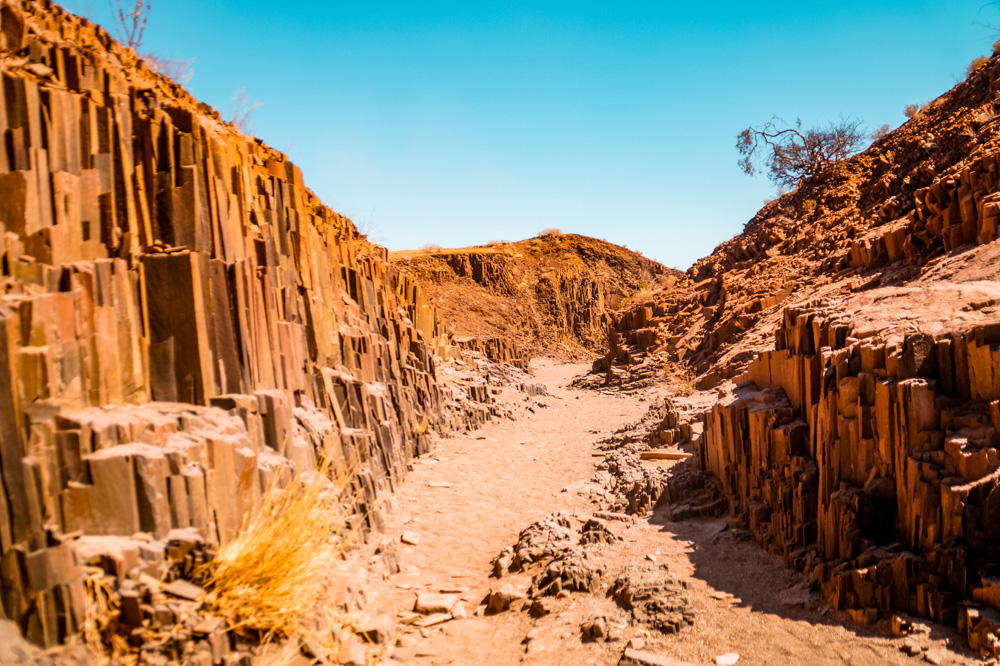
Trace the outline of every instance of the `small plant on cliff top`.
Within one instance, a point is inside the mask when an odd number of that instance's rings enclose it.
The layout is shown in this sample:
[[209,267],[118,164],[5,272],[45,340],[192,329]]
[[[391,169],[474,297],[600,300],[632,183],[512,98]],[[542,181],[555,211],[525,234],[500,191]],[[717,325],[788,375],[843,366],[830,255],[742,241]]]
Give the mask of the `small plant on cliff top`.
[[251,115],[264,103],[256,101],[250,101],[247,94],[246,88],[242,87],[235,92],[232,99],[232,109],[228,122],[232,123],[240,132],[247,134],[251,132],[252,128]]
[[537,235],[538,237],[559,236],[563,234],[559,229],[555,228],[547,228],[540,231]]
[[889,124],[884,124],[874,131],[870,136],[870,138],[873,143],[878,141],[890,134],[891,130]]
[[967,66],[966,71],[966,77],[970,76],[973,73],[984,67],[988,62],[988,58],[984,56],[981,56],[976,58]]
[[760,127],[749,127],[738,135],[737,148],[740,155],[739,165],[746,174],[754,175],[762,169],[771,181],[778,185],[793,187],[803,180],[823,175],[834,164],[856,153],[864,144],[863,122],[856,119],[842,119],[838,124],[830,123],[828,127],[803,130],[801,120],[797,120],[794,126],[787,126],[779,117],[775,116]]
[[184,85],[188,83],[193,76],[193,59],[181,60],[162,58],[151,53],[147,53],[141,56],[150,70],[154,71],[172,80],[180,85]]

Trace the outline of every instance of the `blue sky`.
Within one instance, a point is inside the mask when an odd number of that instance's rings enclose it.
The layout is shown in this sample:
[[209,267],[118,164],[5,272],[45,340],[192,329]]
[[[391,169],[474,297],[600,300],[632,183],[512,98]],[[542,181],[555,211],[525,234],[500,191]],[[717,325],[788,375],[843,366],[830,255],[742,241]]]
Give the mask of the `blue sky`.
[[[253,113],[253,132],[301,166],[306,182],[329,206],[350,217],[391,250],[433,245],[453,247],[530,237],[546,227],[605,238],[682,269],[739,231],[775,189],[765,178],[744,176],[736,165],[735,134],[776,114],[811,126],[848,115],[863,118],[869,128],[901,125],[906,104],[931,100],[955,85],[974,56],[988,53],[998,34],[985,24],[1000,24],[1000,7],[984,0],[793,2],[474,2],[154,0],[143,48],[167,58],[194,59],[191,93],[225,113],[237,88],[263,104]],[[109,26],[109,0],[65,0],[66,8]]]

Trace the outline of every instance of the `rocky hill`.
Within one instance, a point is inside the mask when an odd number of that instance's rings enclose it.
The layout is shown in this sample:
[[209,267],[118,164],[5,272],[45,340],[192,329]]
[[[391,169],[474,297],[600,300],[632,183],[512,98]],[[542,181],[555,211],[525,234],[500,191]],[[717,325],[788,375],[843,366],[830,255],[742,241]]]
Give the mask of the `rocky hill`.
[[420,280],[430,301],[442,315],[448,329],[462,345],[482,348],[498,359],[508,360],[535,355],[547,355],[559,358],[588,357],[605,344],[607,315],[654,289],[670,287],[683,275],[635,252],[602,240],[552,231],[524,241],[492,243],[488,246],[457,249],[434,248],[389,253],[390,263]]
[[960,627],[975,651],[1000,656],[1000,609],[995,570],[1000,551],[996,512],[1000,496],[1000,255],[1000,135],[997,120],[1000,61],[996,56],[901,127],[837,168],[828,179],[805,182],[795,191],[767,204],[740,234],[695,264],[676,285],[614,315],[624,343],[612,362],[617,379],[655,381],[664,364],[687,363],[696,370],[698,387],[719,392],[715,406],[695,419],[698,465],[722,481],[722,496],[760,544],[808,574],[830,603],[866,623],[899,611]]

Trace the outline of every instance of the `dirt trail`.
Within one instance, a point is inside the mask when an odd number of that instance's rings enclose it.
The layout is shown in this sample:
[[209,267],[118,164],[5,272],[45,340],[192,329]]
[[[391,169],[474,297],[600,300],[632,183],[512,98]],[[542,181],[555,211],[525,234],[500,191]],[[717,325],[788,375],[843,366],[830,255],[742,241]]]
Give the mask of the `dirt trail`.
[[[565,665],[616,664],[630,641],[643,650],[696,664],[712,664],[716,656],[738,652],[740,665],[923,664],[899,651],[904,639],[890,637],[887,620],[871,626],[856,625],[807,590],[804,579],[721,519],[669,522],[659,513],[640,519],[606,522],[620,540],[587,548],[585,563],[604,572],[600,591],[545,598],[550,613],[538,618],[514,605],[514,610],[486,616],[479,605],[489,592],[509,583],[523,593],[540,568],[498,580],[491,577],[493,558],[517,541],[519,533],[530,524],[560,510],[583,520],[602,508],[603,490],[594,480],[598,440],[639,419],[662,393],[614,394],[576,390],[567,385],[588,367],[543,361],[534,364],[535,381],[545,384],[551,395],[540,399],[547,406],[514,421],[495,422],[473,434],[439,441],[433,454],[418,461],[396,496],[396,506],[386,526],[389,536],[410,532],[419,536],[418,545],[401,545],[401,572],[366,590],[370,609],[393,613],[405,623],[419,592],[458,592],[469,617],[422,628],[400,623],[389,657],[405,664],[500,666],[510,664]],[[686,584],[695,623],[670,636],[632,621],[607,593],[609,583],[626,570],[664,571]],[[982,663],[945,646],[965,644],[953,630],[924,624],[909,640],[941,653],[944,663]],[[580,624],[602,616],[612,637],[608,642],[582,642]]]

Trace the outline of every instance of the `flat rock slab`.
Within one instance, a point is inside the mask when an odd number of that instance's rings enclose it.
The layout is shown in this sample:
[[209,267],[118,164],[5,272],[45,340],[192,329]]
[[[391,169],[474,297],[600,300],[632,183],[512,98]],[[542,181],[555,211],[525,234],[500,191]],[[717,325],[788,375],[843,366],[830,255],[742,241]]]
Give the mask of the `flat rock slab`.
[[417,612],[423,614],[449,613],[458,601],[458,595],[454,594],[442,594],[423,592],[418,594],[414,609]]
[[695,666],[689,662],[682,661],[663,655],[659,655],[629,648],[627,648],[617,666]]
[[177,597],[194,601],[206,594],[206,590],[201,587],[182,579],[178,579],[170,583],[163,588],[163,592]]

